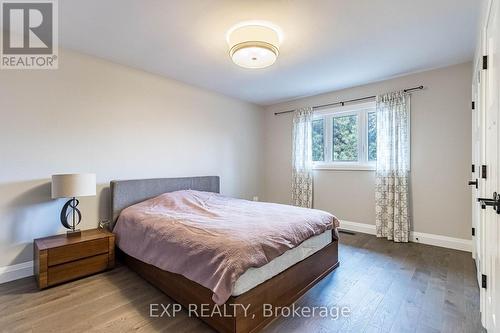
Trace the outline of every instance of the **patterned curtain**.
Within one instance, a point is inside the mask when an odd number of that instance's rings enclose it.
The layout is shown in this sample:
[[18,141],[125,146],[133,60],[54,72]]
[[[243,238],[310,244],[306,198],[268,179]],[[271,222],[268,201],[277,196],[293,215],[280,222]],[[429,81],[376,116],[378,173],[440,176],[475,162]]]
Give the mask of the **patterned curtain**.
[[396,242],[408,242],[410,225],[409,208],[409,183],[410,161],[410,95],[401,91],[378,96],[376,100],[377,118],[377,154],[376,177],[376,231],[378,237],[385,237]]
[[313,183],[312,160],[312,125],[313,111],[311,107],[298,109],[294,113],[293,124],[292,171],[292,201],[294,205],[302,207],[312,208],[313,198]]

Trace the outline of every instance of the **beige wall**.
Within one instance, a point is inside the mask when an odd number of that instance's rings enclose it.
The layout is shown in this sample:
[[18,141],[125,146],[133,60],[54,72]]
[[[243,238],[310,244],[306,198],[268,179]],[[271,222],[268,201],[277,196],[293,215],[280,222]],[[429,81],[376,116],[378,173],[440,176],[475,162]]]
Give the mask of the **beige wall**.
[[[291,147],[291,114],[274,116],[272,112],[372,95],[412,86],[425,85],[425,90],[413,93],[411,103],[411,164],[412,230],[419,232],[470,239],[471,219],[470,193],[466,183],[470,176],[471,154],[471,89],[472,63],[468,63],[441,69],[424,72],[344,90],[275,105],[267,108],[265,125],[264,200],[286,203],[290,203]],[[314,204],[316,208],[332,212],[342,219],[355,222],[374,224],[374,171],[332,171],[315,171],[314,192]]]
[[106,187],[111,179],[213,175],[221,176],[221,193],[246,199],[258,194],[260,181],[263,113],[262,108],[157,76],[72,52],[61,52],[60,69],[53,71],[0,71],[0,267],[32,260],[31,239],[65,231],[58,222],[58,214],[65,200],[50,200],[50,174],[73,172],[96,172],[99,196],[81,199],[81,208],[84,218],[81,225],[83,229],[96,227],[99,218],[108,217],[109,193]]

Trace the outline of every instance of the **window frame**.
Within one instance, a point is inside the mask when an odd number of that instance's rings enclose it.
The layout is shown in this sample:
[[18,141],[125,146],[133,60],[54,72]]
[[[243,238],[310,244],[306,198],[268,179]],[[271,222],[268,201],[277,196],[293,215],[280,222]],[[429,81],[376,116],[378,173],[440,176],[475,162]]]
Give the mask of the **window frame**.
[[[325,161],[313,161],[313,169],[318,170],[365,170],[372,171],[376,169],[376,161],[370,161],[368,155],[368,113],[376,112],[375,101],[371,101],[357,104],[329,108],[314,112],[313,120],[323,119],[324,123],[324,153]],[[358,161],[333,161],[333,118],[351,115],[357,115],[358,139]]]

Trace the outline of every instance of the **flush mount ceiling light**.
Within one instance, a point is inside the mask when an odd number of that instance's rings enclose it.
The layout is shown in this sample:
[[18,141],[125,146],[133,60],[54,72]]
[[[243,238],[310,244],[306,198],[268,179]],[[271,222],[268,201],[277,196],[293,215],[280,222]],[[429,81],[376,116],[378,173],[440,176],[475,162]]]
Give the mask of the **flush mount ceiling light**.
[[228,32],[226,38],[230,48],[229,53],[234,63],[245,68],[264,68],[273,64],[277,59],[279,52],[279,46],[282,39],[280,29],[269,22],[255,21],[246,21],[233,26]]

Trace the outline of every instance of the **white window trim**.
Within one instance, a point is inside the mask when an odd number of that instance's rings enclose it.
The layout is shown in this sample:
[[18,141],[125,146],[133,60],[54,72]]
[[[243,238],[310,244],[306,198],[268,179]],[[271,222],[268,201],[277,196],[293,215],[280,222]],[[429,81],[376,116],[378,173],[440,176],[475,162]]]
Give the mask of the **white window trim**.
[[368,139],[367,116],[368,112],[361,112],[368,109],[371,112],[375,111],[375,101],[369,101],[371,102],[360,103],[351,105],[336,107],[315,111],[314,115],[314,119],[324,118],[325,144],[325,149],[324,156],[329,160],[332,156],[332,144],[331,140],[332,136],[332,116],[349,115],[357,114],[358,115],[358,156],[359,160],[356,162],[334,162],[330,160],[317,162],[313,162],[313,170],[338,170],[361,171],[374,171],[376,168],[376,161],[368,161],[368,155],[367,151]]

